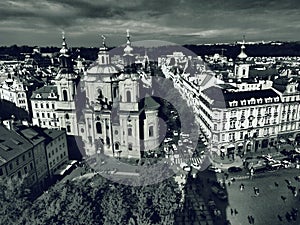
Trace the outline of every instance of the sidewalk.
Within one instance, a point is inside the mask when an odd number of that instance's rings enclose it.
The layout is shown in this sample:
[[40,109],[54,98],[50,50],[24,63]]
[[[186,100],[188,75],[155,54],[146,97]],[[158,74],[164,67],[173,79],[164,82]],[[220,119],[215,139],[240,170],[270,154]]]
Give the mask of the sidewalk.
[[284,149],[289,150],[295,149],[294,148],[292,145],[288,144],[281,144],[278,149],[274,147],[268,148],[259,149],[255,152],[249,152],[245,154],[243,158],[239,157],[241,156],[236,155],[234,160],[232,160],[231,156],[229,159],[227,156],[223,158],[222,160],[220,156],[213,157],[212,160],[212,165],[222,169],[227,169],[230,167],[234,166],[239,167],[243,167],[243,159],[247,157],[254,157],[269,154],[273,156],[280,155],[281,155],[280,151]]
[[234,166],[238,167],[242,167],[243,166],[243,162],[241,157],[240,156],[236,156],[234,160],[226,158],[225,157],[223,161],[220,157],[218,157],[212,158],[212,165],[217,167],[221,169],[228,169],[230,167]]

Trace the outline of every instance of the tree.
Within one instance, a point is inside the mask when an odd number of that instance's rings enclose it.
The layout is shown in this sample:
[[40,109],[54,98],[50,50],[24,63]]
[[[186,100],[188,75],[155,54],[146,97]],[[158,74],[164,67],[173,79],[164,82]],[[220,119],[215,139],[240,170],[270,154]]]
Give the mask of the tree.
[[10,225],[11,224],[20,224],[23,220],[23,216],[29,209],[31,205],[30,201],[28,200],[29,190],[25,188],[23,181],[19,179],[1,178],[0,181],[0,217],[1,219],[0,224]]
[[106,225],[114,225],[127,224],[128,220],[129,206],[125,200],[124,194],[124,190],[126,186],[119,185],[115,185],[105,192],[101,205],[101,208],[103,216],[103,224]]

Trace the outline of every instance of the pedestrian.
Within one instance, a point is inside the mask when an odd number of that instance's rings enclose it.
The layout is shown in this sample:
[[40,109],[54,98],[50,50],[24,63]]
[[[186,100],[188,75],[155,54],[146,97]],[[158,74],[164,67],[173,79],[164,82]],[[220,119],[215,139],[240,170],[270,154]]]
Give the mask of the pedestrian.
[[280,215],[276,216],[278,217],[279,221],[282,221],[282,217]]
[[233,210],[232,207],[230,210],[231,214],[232,217],[234,212]]
[[229,175],[230,174],[226,173],[224,174],[226,181],[228,179]]
[[286,201],[286,197],[282,196],[281,195],[281,199],[285,202]]
[[285,179],[286,183],[289,185],[291,185],[291,182],[289,180]]
[[234,214],[237,215],[238,213],[238,212],[235,208],[234,210]]
[[257,195],[257,188],[255,187],[253,187],[254,193],[256,197]]
[[249,215],[247,216],[249,224],[251,224],[251,217]]
[[251,223],[254,224],[254,218],[251,214],[250,218],[251,216]]
[[243,188],[243,184],[240,185],[240,189],[242,192]]

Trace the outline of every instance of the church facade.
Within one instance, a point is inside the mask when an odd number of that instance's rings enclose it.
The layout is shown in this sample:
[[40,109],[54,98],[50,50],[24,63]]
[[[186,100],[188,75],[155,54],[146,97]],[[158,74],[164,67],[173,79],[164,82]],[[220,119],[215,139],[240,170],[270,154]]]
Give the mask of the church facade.
[[[137,158],[142,157],[143,152],[155,149],[159,146],[159,134],[158,111],[160,106],[150,95],[152,91],[149,87],[152,78],[147,72],[146,63],[142,66],[137,66],[131,45],[129,33],[127,35],[127,43],[124,49],[124,53],[121,57],[123,61],[122,65],[112,63],[108,50],[105,44],[105,39],[103,36],[103,46],[99,49],[98,58],[84,73],[80,78],[74,73],[68,49],[64,39],[63,46],[60,52],[60,71],[56,77],[52,87],[47,87],[47,90],[52,91],[53,108],[51,114],[52,118],[55,122],[52,128],[59,129],[66,129],[68,135],[72,135],[79,139],[83,144],[84,155],[88,155],[103,154],[116,157]],[[50,122],[46,123],[38,123],[43,118],[38,118],[43,114],[33,108],[33,120],[40,126],[51,126]],[[49,101],[49,99],[39,99],[37,95],[39,91],[38,89],[33,95],[31,99],[33,106],[40,104],[44,101]],[[51,93],[42,95],[45,97],[51,97]],[[143,85],[145,80],[148,85]]]

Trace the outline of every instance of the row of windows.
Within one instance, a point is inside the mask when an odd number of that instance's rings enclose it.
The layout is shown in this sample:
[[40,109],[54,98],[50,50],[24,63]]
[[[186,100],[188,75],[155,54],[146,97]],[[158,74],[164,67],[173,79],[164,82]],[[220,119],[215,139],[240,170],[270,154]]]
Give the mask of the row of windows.
[[50,167],[54,166],[57,160],[57,164],[58,163],[60,159],[64,159],[62,158],[66,156],[66,152],[64,152],[59,155],[61,156],[58,156],[51,161],[50,160],[49,166],[50,164]]
[[[54,123],[50,121],[49,120],[47,125],[57,127],[58,126],[56,121],[55,123],[54,121]],[[40,119],[39,122],[40,123],[44,124],[42,125],[46,126],[46,121],[42,121],[41,123],[41,121]]]
[[[29,166],[29,171],[27,166],[24,166],[23,171],[24,169],[24,172],[25,176],[28,172],[33,170],[34,168],[32,161]],[[18,174],[18,178],[21,178],[22,176],[22,170],[20,170],[16,173]]]
[[[59,137],[53,140],[50,144],[50,146],[52,146],[54,142],[54,144],[55,144],[64,139],[64,136],[59,136]],[[65,143],[62,143],[62,147],[65,147]]]
[[23,93],[18,93],[18,98],[23,98],[27,96]]
[[[59,149],[57,147],[55,150],[55,152],[58,153],[58,149],[59,150],[64,150],[64,143],[63,145],[59,145]],[[52,150],[51,153],[49,151],[48,156],[50,159],[52,154],[53,157],[54,153],[54,150]]]
[[[45,118],[45,113],[43,112],[40,114],[38,111],[36,114],[37,118],[39,118],[41,114],[41,118]],[[47,114],[47,118],[48,118],[52,118],[56,119],[56,115],[54,112],[52,115],[52,117],[51,117],[51,113],[47,113],[46,116]],[[58,122],[58,117],[57,120]]]
[[[39,108],[44,108],[45,105],[45,108],[49,109],[50,108],[50,104],[48,103],[47,102],[44,106],[44,103],[40,103],[40,107],[39,106],[39,104],[37,103],[35,103],[35,108]],[[55,110],[55,104],[53,103],[51,105],[53,110],[54,108]]]
[[[26,161],[26,154],[24,154],[20,157],[19,157],[15,160],[16,166],[19,166],[20,164],[20,160],[24,162]],[[12,161],[9,165],[9,169],[12,170],[14,166]],[[31,152],[28,152],[28,158],[31,158]]]

